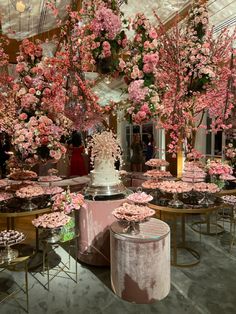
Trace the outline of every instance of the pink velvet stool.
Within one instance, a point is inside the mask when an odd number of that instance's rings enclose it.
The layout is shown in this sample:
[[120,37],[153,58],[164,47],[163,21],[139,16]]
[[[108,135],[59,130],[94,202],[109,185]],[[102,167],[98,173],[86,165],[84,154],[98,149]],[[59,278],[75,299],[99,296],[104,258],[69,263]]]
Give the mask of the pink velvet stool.
[[105,266],[110,264],[110,235],[109,229],[111,224],[116,220],[112,214],[113,210],[121,205],[126,199],[122,199],[120,200],[92,201],[86,201],[87,208],[82,207],[79,211],[79,228],[80,236],[78,239],[78,244],[79,250],[78,255],[78,259],[83,262],[91,265],[98,266]]
[[166,297],[170,290],[170,229],[167,224],[160,220],[152,218],[148,221],[140,224],[140,232],[136,234],[125,233],[124,226],[118,222],[114,222],[110,227],[111,261],[111,285],[116,295],[127,301],[142,304],[151,303]]

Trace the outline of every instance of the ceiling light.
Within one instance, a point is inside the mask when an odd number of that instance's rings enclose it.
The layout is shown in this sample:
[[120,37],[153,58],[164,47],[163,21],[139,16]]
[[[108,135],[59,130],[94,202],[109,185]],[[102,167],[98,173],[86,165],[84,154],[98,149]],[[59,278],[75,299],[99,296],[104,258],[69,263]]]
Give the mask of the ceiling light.
[[26,9],[26,4],[21,0],[17,1],[16,2],[15,6],[16,10],[20,13],[23,13]]
[[30,11],[31,7],[30,2],[30,0],[11,0],[11,3],[15,10],[20,13],[23,13],[27,11]]

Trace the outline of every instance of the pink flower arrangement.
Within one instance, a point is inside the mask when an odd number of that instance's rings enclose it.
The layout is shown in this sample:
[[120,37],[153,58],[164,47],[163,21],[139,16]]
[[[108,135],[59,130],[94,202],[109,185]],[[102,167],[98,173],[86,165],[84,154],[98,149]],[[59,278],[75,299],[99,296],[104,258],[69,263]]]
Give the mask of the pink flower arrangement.
[[82,207],[86,206],[85,203],[83,195],[79,193],[70,193],[69,191],[65,191],[64,193],[58,194],[53,197],[53,201],[54,201],[52,209],[55,211],[62,211],[67,214],[69,214],[74,210],[78,210]]
[[[127,39],[123,28],[122,26],[127,22],[121,20],[122,14],[119,7],[119,1],[90,0],[85,6],[81,13],[82,15],[83,24],[76,24],[73,26],[74,30],[73,35],[74,38],[73,43],[77,43],[77,47],[81,58],[83,71],[87,71],[93,69],[93,65],[97,65],[100,71],[105,73],[109,72],[111,73],[117,70],[117,66],[116,65],[120,51],[126,46]],[[103,63],[105,67],[103,68]]]
[[232,174],[233,172],[232,167],[226,163],[221,161],[222,160],[212,160],[207,162],[207,168],[209,175],[216,175],[216,176]]
[[55,124],[46,116],[43,115],[39,116],[34,116],[30,118],[28,122],[21,121],[20,124],[16,122],[15,127],[15,131],[13,135],[12,142],[15,148],[18,157],[26,162],[34,163],[40,160],[44,161],[49,159],[57,161],[65,154],[66,150],[65,146],[60,143],[61,136],[63,135],[63,129]]
[[135,32],[135,36],[133,41],[130,45],[129,50],[123,59],[120,57],[119,64],[120,72],[123,73],[126,82],[128,86],[129,99],[132,105],[126,109],[127,113],[127,118],[131,121],[140,124],[155,118],[162,108],[159,95],[159,91],[156,87],[156,74],[159,61],[159,45],[157,40],[158,36],[156,31],[150,24],[143,14],[137,14],[132,24],[132,26]]
[[120,16],[114,13],[111,9],[107,8],[104,5],[96,10],[94,18],[91,22],[91,29],[96,36],[97,37],[102,37],[105,31],[105,35],[109,40],[114,40],[117,35],[121,32],[121,21]]
[[17,58],[18,63],[16,69],[19,74],[19,83],[22,87],[16,94],[16,99],[21,108],[25,108],[26,112],[34,110],[46,110],[50,112],[63,112],[66,99],[66,94],[63,88],[65,81],[63,70],[59,66],[60,62],[55,62],[55,58],[42,60],[42,46],[38,43],[34,44],[27,39],[24,39],[20,48],[20,54]]
[[230,143],[225,147],[225,156],[228,161],[229,161],[232,166],[236,163],[236,148],[232,145],[234,144]]

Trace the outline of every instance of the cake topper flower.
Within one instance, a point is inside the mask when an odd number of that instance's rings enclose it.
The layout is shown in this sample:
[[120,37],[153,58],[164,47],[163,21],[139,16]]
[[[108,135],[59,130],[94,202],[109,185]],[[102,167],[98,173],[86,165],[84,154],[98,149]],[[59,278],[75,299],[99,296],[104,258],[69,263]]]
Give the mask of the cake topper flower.
[[120,159],[121,155],[121,149],[112,131],[104,131],[104,132],[93,135],[91,142],[90,140],[89,146],[91,149],[91,161],[93,164],[95,159],[100,160],[114,159],[114,161]]

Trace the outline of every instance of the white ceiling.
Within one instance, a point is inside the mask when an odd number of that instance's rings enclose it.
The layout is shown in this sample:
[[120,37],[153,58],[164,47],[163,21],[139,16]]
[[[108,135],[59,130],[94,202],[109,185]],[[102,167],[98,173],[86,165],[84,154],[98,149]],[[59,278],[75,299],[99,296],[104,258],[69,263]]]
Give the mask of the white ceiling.
[[[12,4],[12,0],[0,0],[0,12],[2,12],[2,25],[3,33],[8,34],[9,37],[19,40],[29,37],[39,33],[45,32],[56,27],[56,23],[55,19],[45,6],[46,0],[22,0],[30,3],[30,8],[27,12],[20,14],[15,10]],[[128,0],[128,5],[122,5],[122,10],[125,14],[125,17],[134,17],[137,12],[144,12],[154,24],[155,20],[151,11],[155,9],[163,22],[167,21],[187,5],[191,1],[187,0],[147,0],[143,1],[139,0]],[[210,16],[210,20],[216,31],[225,26],[230,25],[228,26],[236,25],[236,0],[208,0],[208,4]],[[98,83],[94,89],[94,92],[100,96],[100,105],[107,105],[111,99],[114,101],[125,100],[126,95],[122,95],[122,83],[114,80],[110,84],[106,78]],[[65,17],[65,6],[71,1],[67,0],[56,0],[60,17]],[[52,51],[52,47],[46,43],[44,48],[46,55],[50,55]],[[9,34],[9,28],[15,30],[15,34]]]
[[[16,0],[0,0],[0,11],[2,14],[2,25],[3,33],[8,34],[9,38],[14,38],[18,40],[29,37],[39,33],[45,32],[56,27],[56,23],[55,19],[45,4],[46,4],[47,0],[21,0],[29,6],[29,10],[21,14],[17,12],[13,5]],[[125,17],[133,17],[138,12],[144,12],[152,21],[156,21],[152,13],[153,8],[157,11],[163,22],[168,20],[190,2],[189,0],[147,0],[143,1],[133,0],[128,0],[128,5],[123,4],[121,9],[125,12]],[[236,0],[208,0],[208,5],[212,24],[218,26],[223,22],[236,24]],[[60,18],[64,18],[66,15],[65,7],[71,0],[56,0],[56,4],[59,10],[59,14]],[[9,29],[16,32],[10,34]]]

